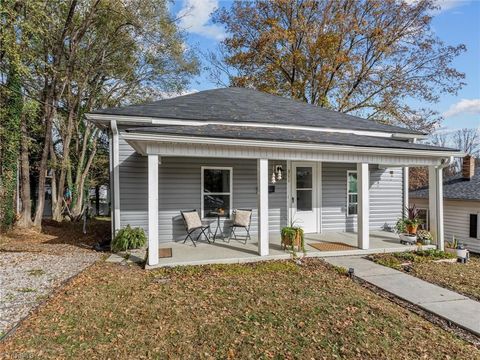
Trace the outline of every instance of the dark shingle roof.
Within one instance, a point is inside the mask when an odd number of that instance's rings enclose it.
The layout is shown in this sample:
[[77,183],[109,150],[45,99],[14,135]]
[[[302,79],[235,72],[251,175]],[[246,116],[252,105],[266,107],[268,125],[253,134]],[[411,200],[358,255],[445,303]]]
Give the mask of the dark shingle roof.
[[310,130],[296,130],[281,128],[251,127],[239,126],[212,125],[205,125],[201,126],[152,126],[134,127],[123,129],[127,132],[157,134],[182,135],[200,137],[221,138],[251,140],[257,140],[278,141],[280,147],[282,142],[294,142],[320,144],[342,145],[366,147],[407,149],[418,150],[447,151],[457,151],[453,149],[409,142],[390,138],[358,135],[349,133],[325,132]]
[[422,135],[422,133],[396,126],[392,126],[330,110],[306,103],[245,88],[220,88],[222,89],[207,90],[183,96],[137,105],[123,107],[102,109],[91,113],[100,114],[131,116],[207,121],[250,122],[286,125],[309,126],[328,128],[387,132]]
[[[477,168],[474,175],[472,179],[468,180],[464,179],[461,173],[454,176],[448,178],[444,180],[443,186],[444,198],[454,200],[480,200],[480,168]],[[420,189],[410,192],[410,197],[415,198],[428,198],[428,186]]]

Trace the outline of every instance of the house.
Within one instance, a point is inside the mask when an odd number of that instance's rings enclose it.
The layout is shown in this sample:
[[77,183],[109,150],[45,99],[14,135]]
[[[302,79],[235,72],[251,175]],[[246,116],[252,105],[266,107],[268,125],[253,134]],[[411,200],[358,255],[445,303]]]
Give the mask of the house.
[[[174,243],[185,238],[185,231],[180,214],[180,210],[197,209],[203,218],[210,221],[212,228],[218,227],[213,212],[223,207],[226,216],[217,219],[221,232],[228,231],[228,222],[233,210],[239,208],[253,209],[251,233],[256,235],[245,246],[249,256],[280,257],[279,231],[282,227],[296,220],[315,241],[315,234],[326,241],[330,239],[351,240],[356,248],[367,251],[400,245],[388,231],[403,214],[408,198],[408,166],[428,166],[434,187],[428,192],[439,210],[430,213],[437,246],[443,249],[442,194],[442,168],[450,163],[454,156],[462,156],[457,150],[421,144],[414,141],[426,137],[424,133],[344,114],[301,102],[244,88],[225,88],[205,91],[139,105],[102,109],[85,115],[88,120],[109,131],[114,232],[127,225],[143,227],[148,235],[148,266],[159,265],[159,246],[172,245],[176,254],[191,254],[193,264],[196,257],[206,260],[216,251],[230,252],[237,243],[217,241],[210,247],[194,247],[187,243]],[[228,259],[233,261],[240,256],[230,254]]]
[[[453,236],[461,242],[471,251],[480,253],[480,168],[475,169],[475,158],[471,156],[465,156],[463,160],[462,170],[459,174],[446,178],[443,184],[444,204],[444,236],[447,241],[451,241]],[[418,207],[425,215],[425,226],[429,228],[428,213],[430,208],[428,198],[429,188],[427,187],[410,192],[410,202]]]

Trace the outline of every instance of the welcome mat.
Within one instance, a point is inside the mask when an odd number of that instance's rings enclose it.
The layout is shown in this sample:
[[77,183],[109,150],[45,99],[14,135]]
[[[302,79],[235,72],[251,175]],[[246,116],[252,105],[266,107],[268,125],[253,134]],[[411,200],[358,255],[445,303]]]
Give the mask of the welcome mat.
[[309,243],[308,245],[320,251],[335,251],[352,250],[357,249],[359,248],[340,242],[317,242],[315,243]]
[[160,248],[159,251],[159,258],[168,258],[172,257],[172,248]]

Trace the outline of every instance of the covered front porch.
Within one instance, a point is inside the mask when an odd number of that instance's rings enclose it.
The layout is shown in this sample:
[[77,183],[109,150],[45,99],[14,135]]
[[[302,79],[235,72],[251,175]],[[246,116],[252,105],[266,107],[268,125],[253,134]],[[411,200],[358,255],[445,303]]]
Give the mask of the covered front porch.
[[[403,210],[408,203],[408,182],[400,180],[408,178],[408,166],[429,166],[430,198],[436,211],[430,212],[433,237],[438,248],[443,249],[442,173],[446,153],[411,149],[373,149],[350,146],[313,145],[303,143],[279,148],[278,142],[222,141],[214,139],[183,139],[152,135],[126,133],[124,137],[137,154],[146,157],[148,254],[147,267],[216,263],[241,262],[288,258],[292,255],[280,246],[280,228],[289,224],[299,215],[304,217],[300,225],[306,232],[306,256],[332,256],[408,250],[391,231],[397,219],[402,216]],[[184,229],[178,220],[181,210],[196,209],[203,220],[211,209],[205,206],[209,197],[228,204],[227,213],[244,208],[253,209],[251,239],[245,244],[233,240],[226,242],[219,240],[211,244],[200,242],[196,248],[190,243],[183,244]],[[208,192],[204,185],[206,169],[222,171],[219,182],[220,191]],[[281,164],[286,178],[277,191],[271,192],[272,173]],[[346,248],[323,251],[310,245],[321,242],[345,244]],[[172,257],[162,258],[159,254],[160,248],[172,248]],[[132,220],[140,215],[133,206],[129,215]],[[355,187],[348,187],[351,173],[355,174]],[[120,224],[119,209],[115,208],[114,216]],[[132,162],[140,163],[138,157],[132,155]],[[391,203],[395,203],[395,212],[391,211]],[[142,179],[136,168],[137,179]],[[139,201],[132,198],[132,204]]]
[[[218,239],[213,243],[209,243],[203,239],[198,242],[195,248],[191,242],[175,241],[160,244],[160,253],[164,253],[164,249],[171,249],[171,257],[160,257],[158,264],[152,266],[147,264],[147,268],[193,265],[244,263],[268,260],[288,259],[292,257],[292,252],[282,248],[279,234],[270,233],[270,239],[268,255],[258,257],[258,237],[254,236],[245,243],[242,238],[226,240]],[[305,253],[297,250],[297,256],[316,257],[322,257],[352,255],[365,255],[375,253],[396,252],[400,251],[415,250],[417,246],[402,245],[395,233],[384,231],[373,231],[369,233],[370,245],[369,249],[358,249],[358,233],[350,232],[331,232],[320,234],[305,234]],[[325,251],[319,250],[312,246],[316,244],[325,244]],[[428,249],[435,246],[427,246]]]

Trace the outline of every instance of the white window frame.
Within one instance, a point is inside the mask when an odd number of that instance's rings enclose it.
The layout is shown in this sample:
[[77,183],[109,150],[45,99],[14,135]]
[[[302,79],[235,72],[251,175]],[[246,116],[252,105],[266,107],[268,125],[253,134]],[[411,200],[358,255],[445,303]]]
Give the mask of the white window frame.
[[[354,217],[358,215],[358,172],[355,170],[347,170],[346,183],[346,196],[347,200],[346,203],[347,205],[346,210],[347,216],[352,217]],[[349,175],[353,173],[357,175],[357,193],[349,192]],[[351,204],[357,204],[357,214],[350,214],[349,212],[350,204],[349,199],[349,195],[357,195],[357,202]]]
[[[229,217],[231,218],[232,214],[233,202],[233,167],[228,167],[208,166],[202,166],[201,169],[201,219],[205,218],[204,209],[204,197],[206,194],[213,195],[229,195],[230,197]],[[208,193],[204,192],[204,170],[228,170],[230,173],[229,179],[230,177],[230,192]]]

